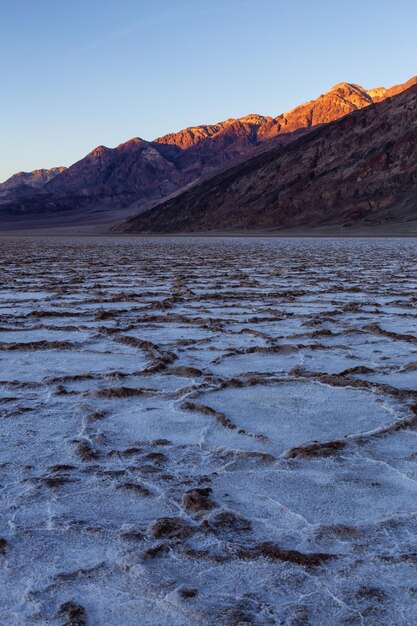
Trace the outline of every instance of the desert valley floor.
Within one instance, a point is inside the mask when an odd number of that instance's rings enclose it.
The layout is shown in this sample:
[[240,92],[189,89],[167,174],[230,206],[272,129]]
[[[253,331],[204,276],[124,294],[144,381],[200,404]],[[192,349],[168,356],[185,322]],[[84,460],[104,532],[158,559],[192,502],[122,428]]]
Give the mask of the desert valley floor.
[[0,240],[0,623],[9,625],[191,626],[345,625],[407,625],[417,622],[417,245],[414,239],[112,238],[57,239],[4,238]]

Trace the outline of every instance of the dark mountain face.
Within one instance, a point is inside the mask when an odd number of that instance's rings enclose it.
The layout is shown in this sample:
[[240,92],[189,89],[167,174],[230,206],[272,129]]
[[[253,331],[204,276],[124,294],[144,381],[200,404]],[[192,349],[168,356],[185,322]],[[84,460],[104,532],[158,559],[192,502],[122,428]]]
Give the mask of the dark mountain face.
[[128,232],[180,232],[220,230],[274,230],[291,227],[308,227],[329,224],[347,228],[360,224],[383,225],[417,218],[417,85],[384,101],[353,112],[342,119],[319,127],[307,135],[283,147],[276,147],[245,162],[229,168],[207,180],[196,184],[186,191],[129,221],[121,228]]
[[84,158],[70,167],[63,175],[51,181],[45,188],[48,192],[57,193],[78,193],[98,197],[120,198],[122,202],[127,200],[136,198],[139,194],[144,197],[155,196],[160,197],[173,191],[180,186],[180,176],[174,161],[180,151],[176,146],[160,145],[135,138],[113,149],[100,146]]

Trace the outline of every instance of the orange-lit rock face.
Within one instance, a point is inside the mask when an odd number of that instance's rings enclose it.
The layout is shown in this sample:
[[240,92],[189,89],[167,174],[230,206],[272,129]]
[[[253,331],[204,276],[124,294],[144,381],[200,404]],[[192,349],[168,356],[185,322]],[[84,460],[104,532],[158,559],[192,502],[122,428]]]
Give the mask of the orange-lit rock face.
[[212,125],[205,125],[187,128],[176,133],[171,133],[156,139],[155,142],[165,144],[175,145],[184,150],[189,148],[202,140],[213,136],[228,126],[233,120],[222,122]]
[[[335,86],[330,90],[316,99],[303,104],[274,118],[255,114],[251,114],[241,118],[228,120],[212,125],[203,125],[182,130],[177,133],[171,133],[155,140],[159,143],[176,145],[182,149],[188,149],[205,140],[236,133],[236,126],[240,127],[248,138],[249,144],[260,143],[281,135],[336,120],[356,110],[361,109],[375,102],[379,102],[391,96],[398,94],[417,83],[417,76],[404,84],[395,86],[389,89],[381,88],[366,90],[358,85],[343,82]],[[211,142],[205,142],[204,146],[209,146]]]
[[413,86],[417,83],[417,77],[410,78],[410,80],[403,84],[397,85],[387,89],[383,87],[374,89],[368,91],[374,102],[379,102],[388,98],[399,94]]

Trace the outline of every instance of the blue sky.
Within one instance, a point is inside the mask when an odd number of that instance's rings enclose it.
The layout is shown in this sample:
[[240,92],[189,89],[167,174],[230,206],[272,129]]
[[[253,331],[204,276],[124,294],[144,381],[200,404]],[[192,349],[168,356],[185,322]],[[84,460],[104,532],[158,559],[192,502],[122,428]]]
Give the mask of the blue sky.
[[325,0],[74,0],[70,2],[46,0],[0,0],[0,181],[17,171],[71,164],[100,143],[112,147],[134,136],[150,139],[187,126],[213,122],[254,112],[274,116],[320,94],[342,80],[356,82],[366,87],[387,86],[404,81],[417,73],[417,2],[413,0],[352,0],[348,3]]

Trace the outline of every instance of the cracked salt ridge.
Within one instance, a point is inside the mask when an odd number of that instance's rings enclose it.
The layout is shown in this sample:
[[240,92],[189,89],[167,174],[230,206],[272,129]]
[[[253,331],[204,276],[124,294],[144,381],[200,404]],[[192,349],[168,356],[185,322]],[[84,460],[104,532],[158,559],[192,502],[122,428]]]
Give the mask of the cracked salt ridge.
[[[163,314],[171,334],[163,350],[174,350],[180,358],[157,373],[131,375],[141,367],[126,368],[118,380],[106,366],[97,378],[64,383],[68,391],[79,391],[82,395],[63,395],[63,388],[46,376],[40,390],[8,384],[2,388],[7,410],[2,421],[0,470],[4,514],[0,521],[0,546],[8,570],[0,588],[4,619],[10,624],[61,624],[70,611],[84,615],[86,623],[133,624],[165,625],[230,624],[324,623],[410,624],[416,621],[415,597],[416,543],[414,431],[408,429],[350,438],[343,449],[321,447],[290,459],[279,456],[280,444],[226,428],[210,414],[180,408],[182,403],[199,391],[212,397],[221,379],[186,370],[197,352],[204,373],[210,374],[215,346],[224,355],[235,338],[224,324],[199,351],[176,344],[176,320]],[[91,241],[39,241],[16,250],[15,241],[8,244],[14,274],[24,274],[40,288],[55,254],[63,277],[72,273],[73,258],[77,258],[77,279],[70,287],[82,317],[74,317],[73,325],[88,323],[93,329],[107,324],[93,320],[101,304],[83,311],[84,285],[102,280],[144,292],[167,291],[167,275],[176,271],[175,261],[180,259],[189,289],[201,274],[201,284],[211,282],[214,295],[221,266],[226,300],[237,282],[229,268],[249,265],[248,273],[260,281],[247,327],[260,330],[258,321],[272,307],[286,310],[287,302],[271,303],[266,291],[275,273],[283,278],[274,285],[285,292],[287,279],[291,290],[317,291],[318,303],[331,275],[339,275],[340,292],[332,293],[333,307],[339,308],[353,273],[361,276],[361,289],[384,289],[391,302],[405,286],[396,281],[396,265],[401,264],[415,274],[415,242],[363,241],[159,240],[125,242]],[[349,333],[344,340],[357,365],[364,365],[371,340],[377,373],[387,372],[386,351],[410,357],[410,348],[397,350],[398,339],[370,333],[356,345]],[[148,528],[160,516],[180,517],[193,529],[189,537],[158,542]],[[182,497],[189,488],[211,485],[214,509],[194,515],[183,508]],[[117,312],[118,333],[140,336],[149,325],[138,311],[122,308]],[[191,316],[216,318],[219,302],[187,296],[182,296],[181,307]],[[369,393],[372,412],[381,397],[381,419],[391,410],[393,423],[408,413],[407,402]],[[287,381],[279,384],[329,389],[333,398],[341,391],[356,399],[368,392],[297,381],[289,372]],[[120,346],[108,337],[77,344],[78,357],[102,341],[101,350],[111,349],[118,364]],[[243,516],[243,524],[213,530],[217,511]],[[295,564],[287,559],[308,559],[310,553],[336,555],[316,569]],[[288,317],[288,332],[277,332],[272,321],[264,344],[293,333]],[[318,339],[331,351],[343,335]],[[342,333],[350,315],[342,312],[334,322]],[[244,399],[243,391],[257,387],[235,387],[235,400]],[[318,310],[299,316],[300,323],[320,315]],[[127,388],[154,392],[125,397]],[[13,412],[24,402],[33,412]],[[72,350],[61,351],[63,367]],[[117,390],[107,398],[101,397],[100,390]],[[25,354],[44,359],[44,350]],[[168,374],[179,365],[184,375]],[[253,344],[244,336],[241,350]],[[227,302],[221,313],[234,314]],[[326,370],[337,369],[337,357]],[[316,272],[298,269],[305,263]],[[383,312],[375,320],[383,328]],[[312,353],[325,354],[320,345]],[[252,363],[261,355],[254,352]]]
[[303,363],[301,354],[297,352],[286,354],[281,354],[278,352],[269,354],[256,353],[252,353],[241,355],[226,354],[224,358],[217,363],[215,361],[210,364],[210,370],[216,374],[227,376],[238,376],[246,372],[269,373],[283,373],[289,371],[294,367]]
[[[369,363],[373,366],[385,366],[388,364],[401,366],[405,365],[414,359],[416,360],[417,350],[416,346],[403,341],[389,339],[385,337],[378,338],[370,332],[362,333],[349,332],[345,334],[340,334],[332,336],[324,336],[317,337],[316,342],[319,342],[324,350],[330,350],[339,349],[340,346],[361,363],[365,365]],[[309,343],[301,338],[288,337],[284,340],[289,343]]]
[[417,366],[415,370],[409,371],[399,370],[401,371],[390,371],[375,373],[371,372],[358,375],[353,374],[354,378],[360,379],[385,385],[386,384],[401,390],[416,390]]
[[329,441],[352,435],[369,432],[392,423],[396,405],[367,392],[342,388],[333,388],[326,385],[314,383],[289,383],[283,382],[278,384],[260,385],[238,389],[232,387],[200,395],[198,400],[219,411],[225,411],[226,417],[230,418],[237,428],[242,428],[249,432],[265,436],[272,450],[281,455],[285,450],[299,446],[310,441]]
[[393,332],[398,333],[404,335],[410,335],[411,338],[414,338],[416,345],[417,343],[417,317],[413,319],[407,318],[402,318],[398,320],[386,320],[381,327],[383,331]]

